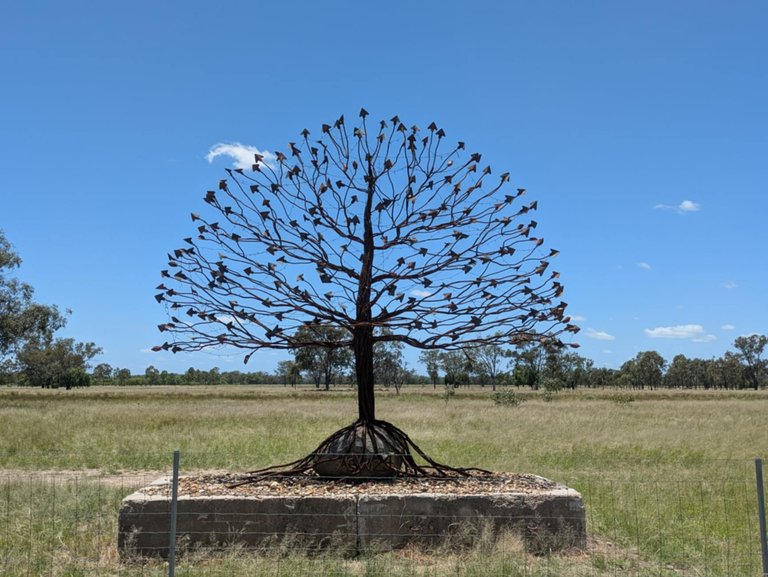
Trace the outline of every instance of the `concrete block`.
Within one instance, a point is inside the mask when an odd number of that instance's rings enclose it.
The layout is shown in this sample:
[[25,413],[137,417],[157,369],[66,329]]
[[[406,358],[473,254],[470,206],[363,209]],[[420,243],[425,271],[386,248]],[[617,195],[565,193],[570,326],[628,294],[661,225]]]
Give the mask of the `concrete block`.
[[539,552],[575,547],[584,548],[586,541],[585,509],[580,495],[570,488],[531,494],[457,495],[434,494],[360,496],[358,502],[358,518],[359,546],[361,551],[383,551],[414,544],[427,548],[441,547],[448,543],[470,546],[482,537],[487,538],[488,532],[497,537],[506,532],[521,534],[528,550]]
[[[299,549],[321,549],[331,547],[340,553],[354,553],[357,547],[356,499],[351,496],[323,497],[244,497],[216,496],[212,497],[180,497],[177,506],[177,542],[180,549],[198,546],[219,548],[237,544],[253,548],[272,548],[283,546]],[[170,519],[170,498],[163,496],[152,496],[137,492],[124,499],[118,515],[118,547],[122,553],[166,557],[169,545]]]
[[[551,484],[555,488],[532,491],[479,494],[348,494],[313,496],[284,495],[246,496],[225,495],[207,496],[181,496],[178,501],[177,536],[178,549],[201,547],[221,548],[235,544],[265,550],[278,547],[313,550],[329,549],[345,555],[390,550],[410,545],[417,545],[427,550],[439,547],[469,547],[490,536],[495,539],[508,532],[521,535],[528,551],[540,553],[569,548],[583,548],[586,544],[585,510],[580,493],[563,486]],[[140,490],[124,499],[118,515],[118,547],[122,555],[168,556],[170,524],[170,497]]]

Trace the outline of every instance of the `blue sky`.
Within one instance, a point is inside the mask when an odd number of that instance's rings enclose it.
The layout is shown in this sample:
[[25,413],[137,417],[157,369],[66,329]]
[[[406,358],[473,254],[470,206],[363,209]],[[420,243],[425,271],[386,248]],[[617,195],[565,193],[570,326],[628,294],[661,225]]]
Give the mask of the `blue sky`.
[[[202,207],[205,190],[213,188],[233,159],[225,155],[205,160],[217,143],[238,143],[272,151],[283,149],[305,127],[314,130],[343,113],[352,117],[363,105],[375,120],[398,114],[408,124],[439,123],[451,139],[465,141],[499,172],[511,171],[511,185],[526,188],[539,203],[539,233],[561,252],[554,265],[561,273],[570,313],[578,319],[580,352],[602,366],[616,367],[642,350],[656,350],[669,360],[676,354],[706,358],[722,355],[740,334],[767,333],[768,97],[768,4],[760,1],[532,2],[196,2],[6,2],[0,26],[0,226],[25,261],[17,276],[35,286],[37,300],[74,311],[62,335],[95,342],[105,349],[99,360],[140,373],[149,365],[180,372],[188,367],[242,369],[241,360],[214,351],[192,355],[149,352],[163,340],[155,327],[167,318],[152,296],[168,253],[195,230],[188,214]],[[253,356],[248,369],[272,370],[283,356],[267,351]]]

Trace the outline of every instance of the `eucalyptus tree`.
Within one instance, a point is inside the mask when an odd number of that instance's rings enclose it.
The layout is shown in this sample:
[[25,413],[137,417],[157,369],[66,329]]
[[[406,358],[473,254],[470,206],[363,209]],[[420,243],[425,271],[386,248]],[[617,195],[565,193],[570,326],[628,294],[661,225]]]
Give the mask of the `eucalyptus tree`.
[[[158,327],[171,337],[156,350],[195,351],[220,345],[242,350],[245,362],[259,349],[294,349],[310,346],[352,350],[357,388],[357,421],[327,438],[314,454],[294,465],[293,470],[313,468],[328,448],[343,445],[349,454],[383,446],[406,456],[397,465],[397,474],[445,473],[450,470],[427,458],[427,466],[419,466],[411,456],[411,449],[423,455],[402,430],[377,418],[374,382],[374,345],[384,342],[396,342],[425,351],[455,351],[492,344],[518,344],[578,331],[566,315],[559,275],[548,267],[557,250],[546,250],[531,215],[537,208],[536,201],[524,202],[524,188],[508,191],[509,173],[494,174],[478,152],[468,153],[463,141],[449,146],[445,131],[432,122],[424,129],[409,127],[396,116],[388,121],[370,122],[364,108],[353,127],[343,117],[322,126],[317,137],[306,130],[282,152],[255,155],[251,169],[234,169],[204,196],[210,213],[191,215],[198,231],[170,254],[156,300],[167,304],[170,319]],[[328,341],[298,329],[326,325],[342,329],[341,336]]]
[[419,360],[425,365],[430,381],[435,389],[439,380],[440,362],[440,352],[435,350],[425,350],[420,353]]
[[107,363],[100,363],[94,367],[92,372],[92,376],[96,384],[105,384],[111,381],[113,374],[113,368]]
[[768,336],[764,335],[754,334],[753,335],[737,337],[734,342],[734,346],[738,351],[736,354],[745,366],[745,372],[751,387],[756,390],[768,380],[768,359],[762,358],[766,345],[768,345]]
[[120,386],[125,386],[130,384],[130,380],[132,376],[130,369],[124,368],[113,368],[113,378],[116,384]]
[[[339,375],[344,369],[349,367],[352,359],[351,351],[348,349],[309,345],[292,349],[294,361],[298,369],[307,372],[314,381],[317,389],[323,382],[325,390],[329,390],[334,377]],[[300,341],[309,341],[332,342],[343,337],[343,330],[329,325],[306,325],[299,328],[294,338]]]
[[18,354],[18,362],[23,380],[27,385],[45,388],[67,388],[89,386],[91,379],[87,372],[90,360],[102,352],[101,348],[92,343],[79,343],[70,338],[58,338],[48,342],[43,343],[36,341],[28,342]]
[[291,385],[291,387],[295,387],[301,377],[301,370],[295,361],[287,360],[278,362],[277,373],[281,379],[284,386]]
[[472,363],[481,380],[481,384],[485,385],[486,379],[491,385],[494,392],[498,381],[502,373],[502,361],[510,356],[502,347],[497,344],[491,343],[474,349],[471,355],[472,359]]
[[160,380],[160,372],[157,368],[150,364],[145,370],[144,376],[145,380],[145,384],[150,385],[157,385]]
[[89,361],[102,350],[93,343],[77,343],[72,339],[54,339],[55,332],[65,325],[67,319],[56,306],[39,304],[33,300],[34,290],[30,285],[12,276],[12,272],[21,265],[21,259],[0,229],[0,375],[20,376],[24,384],[49,388],[87,386],[91,381],[86,371]]
[[672,388],[681,388],[690,389],[701,388],[708,389],[712,387],[712,382],[708,366],[715,360],[689,359],[682,354],[679,354],[674,357],[665,374],[663,380],[664,386]]
[[515,386],[528,386],[534,389],[538,389],[542,379],[544,369],[546,365],[548,350],[557,344],[549,345],[547,341],[535,341],[531,341],[523,342],[510,351],[509,356],[510,356],[511,380]]
[[621,366],[621,376],[623,381],[632,388],[646,389],[657,389],[662,385],[666,363],[665,359],[656,351],[644,351],[637,354],[635,358],[627,361]]
[[738,355],[729,350],[720,357],[708,361],[707,377],[712,386],[719,389],[740,389],[747,388],[749,384],[745,369]]
[[[403,355],[404,346],[402,342],[396,341],[379,341],[374,346],[373,352],[374,356],[373,362],[374,366],[374,378],[376,383],[387,388],[393,387],[398,395],[402,387],[410,377],[411,375],[407,368]],[[388,332],[386,328],[381,331]]]
[[475,369],[472,357],[465,351],[445,351],[440,354],[440,367],[444,373],[445,385],[455,387],[471,385],[470,375]]
[[592,360],[584,357],[574,352],[567,352],[557,347],[548,347],[547,351],[545,364],[543,372],[549,383],[550,388],[554,387],[558,389],[565,388],[574,389],[586,383],[588,380],[594,364]]
[[55,332],[66,324],[66,318],[55,306],[38,304],[33,300],[34,290],[30,285],[12,276],[11,273],[21,265],[21,259],[0,229],[0,363],[5,360],[15,360],[15,356],[29,343],[45,343],[51,341]]

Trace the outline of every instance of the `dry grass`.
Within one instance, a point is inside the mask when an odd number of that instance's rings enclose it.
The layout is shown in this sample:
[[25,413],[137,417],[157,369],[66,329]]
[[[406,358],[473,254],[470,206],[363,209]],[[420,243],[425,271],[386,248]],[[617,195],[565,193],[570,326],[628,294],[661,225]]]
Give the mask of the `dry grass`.
[[[398,396],[383,391],[378,400],[379,416],[398,425],[432,456],[449,464],[539,474],[575,487],[585,495],[590,533],[596,537],[587,555],[530,558],[509,543],[459,554],[446,551],[438,558],[408,551],[353,560],[307,558],[300,555],[255,558],[234,548],[214,560],[202,556],[184,561],[184,575],[480,575],[743,575],[759,573],[753,458],[768,455],[768,395],[764,393],[704,393],[590,391],[556,395],[551,402],[529,391],[519,407],[494,406],[488,390],[459,391],[447,404],[436,390],[415,387]],[[347,389],[325,393],[269,387],[177,387],[169,388],[97,388],[75,391],[0,389],[0,575],[161,575],[162,565],[120,565],[114,547],[118,501],[137,484],[125,471],[168,471],[172,449],[181,448],[183,470],[220,469],[239,471],[292,460],[312,450],[327,434],[355,419],[355,394]],[[53,476],[40,471],[68,470]]]

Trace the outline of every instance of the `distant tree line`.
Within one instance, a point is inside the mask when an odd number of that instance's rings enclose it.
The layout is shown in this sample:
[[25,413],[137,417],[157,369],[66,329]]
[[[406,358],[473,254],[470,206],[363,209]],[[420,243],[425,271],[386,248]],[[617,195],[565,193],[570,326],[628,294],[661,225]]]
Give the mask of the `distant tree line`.
[[158,369],[154,365],[150,365],[141,373],[133,374],[129,369],[114,367],[106,363],[100,363],[94,367],[92,375],[92,384],[97,385],[140,386],[208,385],[238,385],[245,384],[249,385],[274,384],[279,382],[279,378],[276,374],[260,371],[251,372],[231,371],[222,371],[217,367],[207,370],[202,370],[191,367],[181,374]]
[[[768,337],[760,334],[737,337],[732,350],[718,358],[700,359],[677,354],[669,364],[657,351],[642,351],[616,369],[595,367],[593,361],[552,342],[533,342],[511,348],[490,344],[457,350],[423,352],[419,359],[427,370],[425,376],[408,367],[404,359],[402,342],[383,339],[374,345],[374,381],[379,386],[399,391],[407,384],[455,387],[467,386],[496,387],[524,387],[554,391],[563,389],[619,387],[633,389],[758,389],[768,387],[768,363],[765,353]],[[81,343],[69,338],[56,338],[54,334],[66,324],[66,316],[55,306],[36,303],[33,299],[33,288],[9,275],[22,261],[0,230],[0,383],[51,388],[69,388],[96,385],[161,385],[282,384],[287,387],[310,383],[318,389],[328,390],[333,386],[355,386],[352,350],[335,347],[307,346],[289,350],[294,359],[279,362],[275,373],[260,371],[251,372],[189,369],[183,373],[174,373],[149,365],[142,374],[132,374],[130,370],[101,363],[91,368],[91,361],[102,351],[93,342]],[[326,325],[300,327],[305,333],[298,341],[335,342],[341,329]],[[389,328],[383,328],[377,334],[387,338]]]
[[[595,366],[593,361],[570,350],[547,342],[529,343],[510,350],[494,344],[456,351],[424,351],[419,359],[426,369],[427,375],[421,375],[408,368],[403,360],[402,345],[398,343],[378,343],[374,351],[377,385],[394,389],[398,392],[404,384],[429,384],[433,387],[487,386],[495,391],[497,387],[524,387],[554,391],[564,389],[616,387],[634,389],[674,388],[679,389],[757,389],[768,387],[768,359],[764,358],[768,336],[756,334],[737,338],[733,343],[734,351],[729,351],[719,358],[705,359],[690,359],[680,353],[669,364],[657,351],[642,351],[616,369]],[[294,351],[294,360],[279,362],[276,381],[290,386],[309,381],[319,388],[329,389],[332,384],[353,384],[350,356],[342,351],[312,347]]]
[[[421,374],[407,366],[400,343],[379,343],[375,349],[376,385],[399,393],[404,385],[440,387],[487,387],[494,392],[499,387],[515,387],[554,392],[559,390],[585,388],[670,389],[755,390],[768,387],[768,360],[764,358],[768,337],[760,334],[736,338],[733,350],[713,359],[689,358],[679,353],[668,363],[657,351],[642,351],[616,369],[594,366],[593,361],[569,350],[541,343],[531,344],[509,350],[491,344],[471,350],[441,352],[425,351],[419,358],[427,373]],[[333,387],[355,387],[355,382],[350,355],[343,350],[306,347],[293,352],[293,359],[281,361],[274,372],[223,371],[216,367],[206,371],[191,367],[182,373],[169,372],[150,365],[142,373],[132,374],[130,370],[101,363],[86,373],[85,360],[93,355],[92,344],[75,343],[68,339],[60,339],[52,346],[43,349],[31,348],[24,354],[41,356],[36,360],[26,360],[22,371],[0,373],[0,383],[48,387],[66,387],[98,385],[138,386],[211,385],[255,385],[278,384],[288,387],[311,385],[320,390],[329,390]],[[54,377],[51,365],[66,368]]]
[[690,359],[680,353],[669,364],[657,351],[644,351],[627,361],[618,369],[595,367],[592,360],[562,348],[540,343],[530,344],[509,351],[492,345],[473,350],[450,352],[425,352],[420,356],[434,387],[441,383],[448,386],[476,385],[489,386],[494,390],[499,386],[511,386],[554,391],[562,389],[618,387],[633,389],[675,388],[680,389],[756,389],[768,387],[768,361],[764,357],[768,336],[754,335],[738,337],[733,343],[734,351],[729,351],[719,358],[705,359]]
[[[617,369],[595,367],[593,361],[567,349],[546,343],[532,343],[509,350],[493,344],[459,351],[424,351],[419,359],[426,369],[426,374],[420,374],[408,367],[403,358],[403,346],[398,343],[378,343],[375,351],[376,385],[398,391],[406,384],[456,387],[467,386],[487,387],[495,391],[497,387],[523,387],[553,391],[564,389],[616,387],[634,389],[676,388],[681,389],[756,389],[768,387],[768,360],[763,359],[768,339],[764,334],[738,337],[734,342],[735,351],[726,352],[722,357],[710,359],[690,359],[683,355],[676,355],[670,364],[656,351],[643,351]],[[264,384],[275,383],[289,386],[312,384],[318,389],[328,390],[334,386],[354,386],[351,357],[343,351],[318,347],[304,347],[293,352],[294,359],[279,362],[275,374],[228,372],[212,376],[201,371],[195,378],[192,368],[184,375],[175,375],[181,382],[197,384],[236,383]]]

